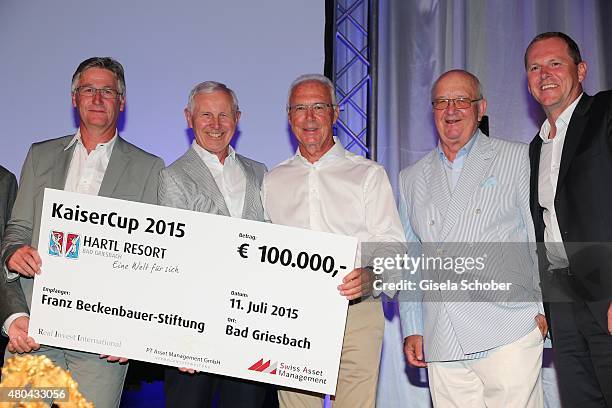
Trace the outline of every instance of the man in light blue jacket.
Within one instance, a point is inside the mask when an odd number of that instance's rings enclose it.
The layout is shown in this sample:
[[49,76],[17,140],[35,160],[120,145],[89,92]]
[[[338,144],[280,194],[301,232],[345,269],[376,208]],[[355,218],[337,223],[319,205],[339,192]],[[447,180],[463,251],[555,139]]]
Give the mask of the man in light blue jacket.
[[439,138],[439,145],[414,165],[403,170],[400,175],[401,200],[400,211],[412,259],[421,263],[406,274],[414,286],[400,293],[400,311],[404,336],[404,352],[410,365],[428,368],[431,394],[435,406],[482,407],[543,407],[543,401],[540,371],[543,341],[547,329],[540,302],[534,231],[529,206],[529,162],[527,145],[487,137],[477,127],[487,108],[479,80],[468,71],[454,70],[442,74],[433,85],[431,94],[434,119]]

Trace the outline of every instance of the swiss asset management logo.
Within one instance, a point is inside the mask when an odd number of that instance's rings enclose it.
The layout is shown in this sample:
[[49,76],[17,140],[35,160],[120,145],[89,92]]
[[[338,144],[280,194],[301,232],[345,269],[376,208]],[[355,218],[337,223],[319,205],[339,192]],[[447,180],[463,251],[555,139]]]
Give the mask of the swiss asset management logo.
[[275,374],[277,373],[277,362],[271,362],[270,360],[266,361],[265,362],[263,358],[258,361],[248,368],[248,370],[260,372],[264,373]]
[[66,234],[61,231],[54,231],[52,230],[50,234],[49,245],[49,255],[61,257],[63,256],[69,259],[78,259],[79,257],[81,239],[79,234],[71,233]]

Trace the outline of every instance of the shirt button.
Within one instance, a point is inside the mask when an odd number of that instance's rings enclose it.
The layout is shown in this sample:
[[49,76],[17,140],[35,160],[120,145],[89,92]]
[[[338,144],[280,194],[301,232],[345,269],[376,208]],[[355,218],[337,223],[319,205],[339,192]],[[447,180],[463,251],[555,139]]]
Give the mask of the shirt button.
[[431,226],[433,226],[435,223],[435,221],[433,220],[429,220],[428,224]]
[[481,213],[481,209],[479,208],[475,209],[474,212],[475,214],[479,214]]

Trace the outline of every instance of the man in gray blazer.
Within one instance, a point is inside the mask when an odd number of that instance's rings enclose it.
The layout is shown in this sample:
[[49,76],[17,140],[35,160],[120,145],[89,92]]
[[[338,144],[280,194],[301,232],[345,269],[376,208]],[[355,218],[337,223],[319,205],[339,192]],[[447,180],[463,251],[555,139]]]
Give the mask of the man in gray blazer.
[[[540,372],[544,338],[547,329],[540,302],[534,229],[529,208],[529,165],[527,145],[489,138],[478,130],[478,125],[487,108],[479,80],[468,71],[454,70],[442,74],[433,85],[431,94],[434,119],[439,136],[438,146],[410,168],[404,169],[400,175],[401,200],[400,209],[407,241],[415,243],[411,251],[423,260],[431,254],[433,259],[456,262],[457,267],[444,274],[440,267],[422,266],[412,278],[418,289],[416,301],[400,301],[400,313],[405,340],[404,351],[410,365],[428,368],[430,388],[434,406],[543,407],[543,398]],[[473,273],[463,273],[468,264],[467,257],[473,255],[477,266]],[[495,288],[492,281],[506,286]],[[433,283],[447,284],[435,289]],[[464,282],[466,286],[451,285]],[[403,291],[400,300],[409,292]]]
[[[9,219],[17,191],[17,181],[15,175],[5,168],[0,165],[0,246],[1,246],[4,230]],[[4,350],[7,346],[8,340],[5,336],[0,336],[0,361],[3,361],[4,357]],[[1,278],[0,282],[4,280]]]
[[15,198],[17,190],[17,181],[14,174],[0,165],[0,243],[2,242],[2,238],[6,224],[8,223]]
[[[188,126],[192,129],[195,139],[186,153],[160,173],[159,201],[162,205],[207,213],[260,221],[264,220],[260,191],[263,175],[267,170],[265,165],[237,154],[230,145],[240,117],[236,94],[222,83],[207,81],[195,86],[190,93],[187,106],[184,111]],[[210,407],[216,390],[220,390],[221,406],[231,408],[258,408],[262,406],[265,396],[265,388],[258,384],[205,373],[197,373],[188,369],[167,368],[165,374],[166,405],[170,407]]]
[[20,184],[11,218],[6,229],[1,252],[2,265],[5,272],[0,295],[0,319],[4,322],[3,329],[9,335],[8,358],[13,353],[29,352],[46,355],[60,366],[70,371],[84,396],[98,407],[117,407],[120,401],[127,365],[112,363],[119,358],[109,357],[107,361],[94,354],[38,345],[27,335],[34,274],[41,273],[42,264],[37,248],[39,232],[43,194],[46,187],[69,191],[156,204],[160,169],[165,165],[161,159],[142,150],[122,139],[117,133],[117,121],[125,105],[125,84],[123,68],[119,62],[107,57],[93,57],[82,62],[72,77],[72,103],[79,117],[80,126],[76,134],[32,144],[22,169]]

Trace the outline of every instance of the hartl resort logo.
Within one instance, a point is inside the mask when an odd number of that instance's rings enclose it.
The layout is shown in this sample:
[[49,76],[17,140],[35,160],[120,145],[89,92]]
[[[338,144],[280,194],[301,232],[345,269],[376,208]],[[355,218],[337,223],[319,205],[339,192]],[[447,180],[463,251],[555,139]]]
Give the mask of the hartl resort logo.
[[54,231],[52,230],[50,234],[49,245],[49,255],[61,257],[63,256],[69,259],[78,259],[79,257],[81,239],[79,234],[71,233],[65,233],[61,231]]

